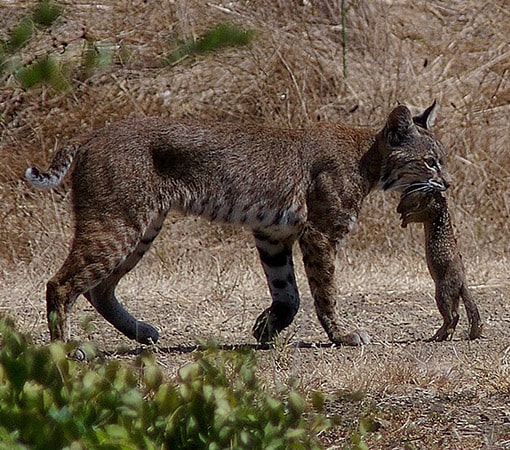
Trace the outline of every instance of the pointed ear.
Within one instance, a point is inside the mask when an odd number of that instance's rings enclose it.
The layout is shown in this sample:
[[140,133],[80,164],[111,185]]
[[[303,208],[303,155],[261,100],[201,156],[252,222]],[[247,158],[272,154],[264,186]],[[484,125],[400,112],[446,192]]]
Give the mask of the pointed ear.
[[435,99],[433,104],[426,109],[420,114],[414,117],[413,118],[414,123],[419,126],[423,128],[428,130],[433,127],[436,119],[439,106]]
[[386,133],[388,141],[391,146],[397,146],[408,137],[417,134],[417,131],[410,112],[408,108],[402,105],[398,105],[389,115],[386,125]]

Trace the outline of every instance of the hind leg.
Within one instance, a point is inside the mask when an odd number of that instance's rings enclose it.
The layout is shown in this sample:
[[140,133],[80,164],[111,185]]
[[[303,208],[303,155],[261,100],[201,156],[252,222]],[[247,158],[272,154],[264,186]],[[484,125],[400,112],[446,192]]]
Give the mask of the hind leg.
[[149,345],[156,343],[159,337],[159,332],[151,325],[140,321],[133,317],[118,301],[115,295],[115,288],[122,277],[136,266],[155,238],[161,227],[153,227],[141,240],[132,254],[122,263],[115,269],[111,275],[98,285],[84,295],[100,314],[118,330],[131,339],[133,339],[140,343]]
[[130,339],[136,340],[138,343],[149,345],[154,344],[158,341],[159,333],[156,328],[151,325],[138,320],[129,313],[118,301],[115,295],[115,289],[119,280],[116,275],[112,275],[84,295],[100,314],[118,330]]
[[69,256],[60,270],[47,284],[46,295],[47,317],[50,334],[52,340],[68,340],[70,337],[69,316],[73,305],[78,296],[85,293],[100,283],[115,268],[115,262],[105,260],[100,263],[87,262],[88,258],[83,256],[79,245],[74,245]]
[[163,213],[156,219],[142,237],[133,252],[119,265],[114,270],[105,280],[84,295],[100,314],[117,329],[130,339],[133,339],[140,343],[149,345],[156,343],[159,337],[159,332],[151,325],[140,321],[133,317],[118,301],[115,295],[115,289],[118,283],[123,276],[134,268],[143,256],[159,233],[165,218],[167,214]]
[[452,287],[439,283],[437,284],[435,297],[437,306],[443,318],[443,324],[435,334],[427,341],[442,341],[449,340],[452,338],[459,319],[458,308],[460,297],[460,293],[452,293]]
[[[89,291],[111,275],[117,266],[123,262],[136,246],[140,234],[136,228],[127,226],[123,223],[89,223],[86,230],[78,228],[69,255],[61,268],[57,273],[47,284],[46,296],[47,308],[47,318],[51,339],[69,339],[70,335],[68,316],[77,297]],[[122,229],[122,235],[119,235],[119,229]]]

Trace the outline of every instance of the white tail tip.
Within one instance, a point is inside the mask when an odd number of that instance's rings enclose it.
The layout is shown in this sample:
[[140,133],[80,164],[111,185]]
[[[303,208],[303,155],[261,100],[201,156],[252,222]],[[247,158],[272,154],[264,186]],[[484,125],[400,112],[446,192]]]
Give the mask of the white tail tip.
[[47,190],[51,188],[57,184],[59,180],[53,180],[51,177],[44,173],[42,173],[35,167],[29,167],[25,172],[25,178],[29,184],[36,188],[40,189]]

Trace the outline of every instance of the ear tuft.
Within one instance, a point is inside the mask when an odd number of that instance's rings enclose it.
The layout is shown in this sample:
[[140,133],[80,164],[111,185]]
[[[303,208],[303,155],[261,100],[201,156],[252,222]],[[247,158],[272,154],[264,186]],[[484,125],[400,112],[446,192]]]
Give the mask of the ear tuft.
[[439,106],[435,99],[431,106],[430,106],[421,113],[414,117],[413,118],[414,123],[419,126],[423,128],[428,130],[432,128],[436,119]]
[[399,105],[389,115],[386,126],[388,140],[390,145],[394,146],[398,145],[409,135],[416,133],[414,122],[409,109],[403,105]]

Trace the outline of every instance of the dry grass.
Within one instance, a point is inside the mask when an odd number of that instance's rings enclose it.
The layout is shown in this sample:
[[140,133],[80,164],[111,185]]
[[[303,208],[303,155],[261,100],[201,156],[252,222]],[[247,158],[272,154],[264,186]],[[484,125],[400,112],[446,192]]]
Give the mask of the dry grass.
[[[173,117],[193,117],[233,121],[256,122],[285,127],[297,127],[321,120],[337,120],[363,124],[381,124],[387,111],[399,101],[418,109],[437,97],[443,107],[437,129],[450,152],[449,167],[456,183],[450,192],[452,210],[467,261],[486,262],[508,255],[508,235],[510,163],[508,121],[510,94],[508,64],[508,13],[502,0],[481,5],[476,2],[429,2],[425,5],[409,5],[397,1],[356,2],[347,13],[347,79],[342,77],[341,12],[336,2],[305,2],[303,7],[283,2],[266,2],[256,8],[245,2],[227,4],[193,1],[149,6],[139,1],[132,7],[121,1],[99,10],[85,3],[65,8],[66,21],[53,25],[51,34],[55,43],[69,42],[62,60],[74,60],[77,67],[84,43],[82,33],[111,45],[116,63],[83,80],[83,73],[74,72],[75,90],[59,94],[46,87],[23,93],[12,78],[5,78],[1,90],[2,106],[1,199],[0,216],[6,225],[0,231],[0,242],[8,248],[1,256],[11,263],[32,260],[36,238],[45,228],[47,234],[55,233],[61,212],[63,195],[50,198],[26,190],[20,179],[27,163],[47,163],[56,147],[77,132],[96,127],[128,115],[155,114]],[[380,255],[415,254],[416,235],[398,230],[394,197],[376,194],[369,199],[357,232],[349,238],[348,249],[372,260]],[[173,67],[161,66],[161,59],[171,50],[170,39],[195,37],[216,22],[227,19],[258,31],[253,46],[208,55]],[[8,30],[23,14],[23,6],[31,2],[16,2],[16,6],[2,7],[3,29]],[[43,33],[23,53],[25,60],[49,50],[54,41]],[[47,209],[58,210],[53,218]],[[36,213],[43,205],[44,217]]]
[[[432,286],[424,265],[421,229],[400,230],[394,196],[376,192],[368,198],[359,223],[339,255],[339,288],[346,326],[369,326],[377,344],[364,350],[286,347],[261,357],[269,378],[276,382],[298,377],[304,389],[349,390],[366,389],[364,402],[350,404],[340,395],[331,410],[371,411],[384,423],[382,441],[372,443],[374,448],[402,447],[404,441],[419,448],[500,448],[510,445],[510,431],[502,425],[503,406],[496,399],[509,391],[508,291],[510,195],[510,47],[510,14],[505,0],[404,2],[397,0],[356,1],[347,13],[347,78],[342,77],[341,4],[333,0],[236,2],[174,1],[168,2],[117,1],[100,8],[89,2],[65,2],[64,18],[52,25],[51,36],[41,32],[22,53],[24,61],[51,50],[53,42],[69,44],[60,59],[73,62],[73,91],[60,93],[45,87],[22,91],[12,77],[4,76],[0,88],[0,224],[0,279],[3,285],[0,312],[7,311],[39,339],[45,339],[43,284],[62,262],[72,233],[67,186],[47,195],[28,190],[21,177],[28,163],[47,164],[55,148],[75,134],[130,115],[156,115],[298,127],[325,120],[381,125],[387,112],[399,101],[418,111],[437,97],[442,107],[436,129],[450,152],[448,164],[455,183],[449,192],[450,205],[471,284],[476,285],[484,316],[494,337],[471,345],[462,341],[438,346],[398,344],[430,335],[438,319],[431,296]],[[154,249],[121,289],[120,296],[141,299],[131,308],[162,327],[161,359],[171,373],[188,357],[174,350],[176,345],[192,345],[194,335],[209,336],[227,342],[248,342],[252,320],[267,302],[267,290],[248,232],[209,224],[190,218],[171,217]],[[258,31],[251,47],[225,50],[169,67],[160,63],[172,49],[171,40],[196,36],[224,19]],[[77,68],[84,45],[83,32],[113,49],[114,64],[89,76]],[[324,336],[313,318],[301,265],[297,265],[305,307],[286,339],[313,342],[324,342]],[[115,334],[104,335],[105,326],[83,302],[77,305],[80,315],[93,318],[92,328],[80,333],[81,338],[90,336],[108,349],[124,340]],[[0,35],[5,35],[34,2],[0,2]],[[480,424],[472,434],[460,417],[480,419],[482,413],[497,422],[492,431]],[[419,427],[438,427],[425,438]]]

